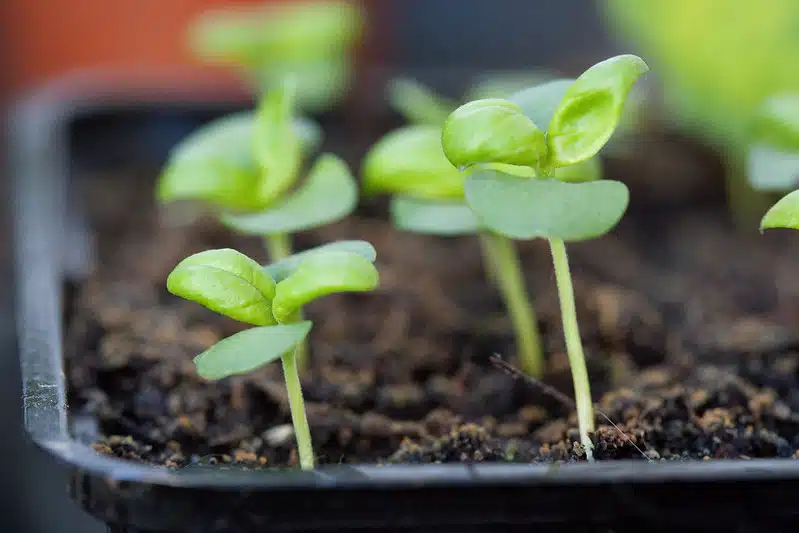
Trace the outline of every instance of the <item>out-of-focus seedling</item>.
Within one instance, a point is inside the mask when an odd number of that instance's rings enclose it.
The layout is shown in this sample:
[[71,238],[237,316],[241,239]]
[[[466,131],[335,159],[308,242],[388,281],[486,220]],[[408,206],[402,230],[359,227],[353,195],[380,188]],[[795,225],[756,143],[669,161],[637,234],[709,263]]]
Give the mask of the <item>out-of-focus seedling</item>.
[[[223,224],[240,233],[264,237],[270,260],[276,262],[292,255],[291,235],[344,218],[356,207],[358,192],[357,185],[345,162],[333,154],[322,154],[311,166],[304,181],[299,183],[304,161],[317,145],[322,133],[312,122],[295,118],[293,112],[294,84],[286,81],[264,95],[255,113],[239,114],[212,122],[190,136],[173,150],[157,185],[157,196],[160,202],[190,201],[202,203],[215,213]],[[305,349],[301,347],[298,357],[302,369],[306,364]]]
[[479,235],[485,268],[489,276],[498,286],[509,311],[515,330],[519,365],[523,370],[537,377],[542,375],[544,365],[537,320],[533,308],[527,298],[517,253],[511,243],[496,239],[481,230],[480,224],[463,199],[463,176],[445,157],[441,143],[442,127],[432,124],[408,125],[390,133],[376,143],[364,159],[362,185],[365,197],[385,192],[392,194],[390,210],[394,226],[405,231],[438,236]]
[[310,1],[248,7],[227,7],[206,12],[193,22],[189,31],[190,48],[195,55],[206,62],[238,68],[253,83],[259,93],[272,87],[288,74],[296,76],[298,83],[298,106],[305,111],[322,111],[334,105],[348,91],[353,69],[353,50],[361,36],[365,19],[359,7],[352,2],[330,1]]
[[758,190],[770,192],[782,192],[795,189],[799,184],[799,93],[783,93],[768,98],[758,109],[749,131],[750,136],[747,163],[747,176],[752,187]]
[[215,380],[250,372],[277,359],[281,359],[301,468],[308,469],[314,468],[314,456],[296,361],[296,348],[307,336],[312,326],[311,322],[300,319],[303,306],[323,296],[334,293],[372,291],[379,285],[379,275],[373,264],[375,256],[374,249],[366,243],[334,243],[290,258],[272,267],[272,273],[247,256],[232,249],[218,249],[201,252],[188,257],[179,263],[167,278],[167,288],[172,294],[200,304],[218,313],[256,327],[240,332],[220,341],[194,359],[197,372],[203,378]]
[[[599,174],[579,172],[580,166],[591,160],[609,140],[620,119],[627,95],[640,76],[649,69],[644,61],[634,55],[621,55],[596,64],[575,80],[557,80],[516,94],[507,99],[486,99],[469,102],[455,110],[447,119],[443,127],[442,144],[446,157],[465,174],[464,190],[466,202],[495,242],[508,242],[512,239],[547,238],[551,249],[561,307],[564,333],[573,378],[581,442],[589,460],[594,459],[590,434],[595,426],[590,386],[577,320],[573,290],[565,243],[590,239],[606,234],[619,222],[627,208],[629,196],[626,186],[618,181],[597,179]],[[557,170],[573,167],[572,180],[563,180]]]

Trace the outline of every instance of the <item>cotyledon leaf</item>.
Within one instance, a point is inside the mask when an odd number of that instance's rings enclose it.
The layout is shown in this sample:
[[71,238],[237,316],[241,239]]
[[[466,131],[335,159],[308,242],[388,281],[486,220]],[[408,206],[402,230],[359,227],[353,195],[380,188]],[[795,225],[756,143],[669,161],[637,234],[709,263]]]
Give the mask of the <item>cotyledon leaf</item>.
[[310,331],[312,324],[309,320],[290,324],[252,328],[235,334],[220,341],[207,350],[195,357],[194,361],[198,375],[206,379],[216,380],[239,374],[245,374],[278,359],[304,339]]
[[579,241],[601,236],[614,227],[622,217],[628,204],[629,196],[626,186],[620,182],[605,180],[576,183],[565,182],[555,179],[523,179],[498,172],[488,170],[475,172],[466,179],[465,188],[467,202],[485,227],[513,239],[558,238],[567,241]]
[[278,283],[293,273],[301,263],[313,255],[321,253],[327,253],[333,251],[343,251],[358,254],[371,262],[376,261],[376,249],[368,242],[360,240],[344,240],[323,245],[300,252],[296,253],[289,257],[268,265],[263,268],[272,278],[277,283]]
[[303,261],[293,273],[277,284],[273,307],[273,313],[278,322],[290,320],[306,304],[320,297],[334,293],[371,291],[379,285],[379,275],[373,263],[359,254],[339,250],[313,254]]
[[233,249],[214,249],[191,255],[179,263],[167,277],[167,288],[172,294],[200,304],[216,312],[242,322],[260,326],[272,325],[276,322],[271,310],[276,288],[275,283],[259,264],[245,255]]
[[306,181],[300,188],[282,200],[260,213],[234,214],[223,215],[220,220],[226,225],[241,233],[261,236],[279,233],[292,233],[309,229],[338,220],[351,213],[357,202],[358,191],[356,183],[345,162],[333,154],[323,154],[317,161],[312,168]]
[[480,226],[477,219],[469,207],[463,200],[430,200],[420,199],[404,196],[394,196],[391,200],[390,210],[394,226],[401,230],[422,234],[446,236],[467,235],[476,233]]
[[560,105],[567,90],[575,80],[567,78],[560,78],[521,90],[509,96],[508,100],[514,103],[523,109],[525,115],[529,118],[541,129],[546,132],[558,106]]
[[799,190],[790,193],[781,199],[773,206],[769,209],[762,219],[760,226],[761,231],[765,229],[782,228],[795,229],[799,229]]

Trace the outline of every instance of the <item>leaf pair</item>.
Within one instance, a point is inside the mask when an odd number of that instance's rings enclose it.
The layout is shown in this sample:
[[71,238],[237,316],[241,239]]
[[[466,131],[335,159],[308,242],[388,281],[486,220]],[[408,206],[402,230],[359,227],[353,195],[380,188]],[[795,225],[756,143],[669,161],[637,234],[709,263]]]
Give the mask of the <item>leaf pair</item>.
[[[167,278],[167,288],[171,293],[204,306],[227,317],[259,327],[235,335],[221,342],[197,357],[196,361],[199,375],[212,379],[249,371],[278,358],[306,336],[311,326],[310,322],[291,323],[303,306],[320,297],[337,292],[361,292],[375,289],[380,281],[373,263],[376,255],[373,246],[361,241],[345,241],[310,250],[288,258],[265,269],[246,255],[231,249],[210,250],[193,255],[180,262]],[[254,350],[252,343],[259,344]]]
[[[512,238],[525,239],[540,237],[576,241],[594,238],[607,232],[619,222],[627,207],[630,198],[626,186],[619,182],[598,179],[601,175],[595,156],[610,138],[620,118],[626,97],[635,81],[648,69],[639,57],[627,55],[609,59],[590,68],[576,80],[556,80],[515,94],[507,100],[497,99],[478,100],[462,106],[450,115],[444,126],[442,140],[445,155],[456,166],[471,169],[464,184],[466,201],[483,227]],[[531,174],[519,171],[517,167],[530,167],[535,171]],[[546,132],[540,129],[538,124],[547,124]]]
[[555,80],[517,93],[506,99],[489,99],[473,101],[455,110],[446,121],[442,141],[445,153],[453,164],[460,167],[477,164],[494,163],[529,166],[550,175],[557,168],[578,164],[594,157],[610,138],[619,122],[627,96],[635,82],[649,68],[639,57],[631,55],[622,55],[601,62],[591,67],[575,80]]
[[296,185],[303,162],[317,147],[321,139],[321,130],[313,122],[293,118],[294,84],[288,77],[283,83],[263,97],[255,113],[241,113],[211,122],[187,138],[174,149],[159,181],[157,194],[160,201],[193,200],[209,204],[218,210],[223,223],[243,233],[263,235],[299,231],[341,218],[353,210],[358,199],[355,181],[345,163],[334,155],[324,153],[311,168],[308,179],[292,194],[287,194]]

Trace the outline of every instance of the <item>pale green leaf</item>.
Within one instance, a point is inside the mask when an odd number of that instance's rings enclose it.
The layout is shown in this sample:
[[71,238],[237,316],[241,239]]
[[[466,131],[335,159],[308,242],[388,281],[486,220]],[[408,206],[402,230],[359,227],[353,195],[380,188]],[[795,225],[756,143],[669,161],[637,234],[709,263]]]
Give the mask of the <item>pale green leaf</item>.
[[252,328],[235,334],[222,340],[204,352],[195,357],[194,361],[198,375],[208,380],[217,380],[235,375],[248,373],[281,358],[281,356],[291,350],[309,334],[312,324],[309,320],[291,324]]
[[407,122],[414,124],[425,124],[441,126],[452,111],[457,107],[456,103],[437,94],[427,87],[415,80],[406,78],[398,78],[390,83],[388,89],[388,99],[391,107],[403,116]]
[[226,209],[245,210],[259,209],[262,205],[254,192],[259,184],[259,173],[251,152],[253,124],[251,113],[237,113],[211,122],[197,129],[173,148],[157,184],[156,191],[158,200],[165,203],[180,200],[190,200],[206,202]]
[[560,78],[521,90],[508,97],[508,100],[514,103],[523,109],[525,115],[529,118],[541,129],[546,132],[557,109],[561,103],[568,88],[574,83],[575,79]]
[[340,57],[334,56],[306,60],[272,61],[252,69],[248,73],[257,89],[263,92],[278,84],[289,75],[296,81],[295,104],[297,109],[309,113],[318,113],[328,110],[344,98],[352,83],[353,71],[352,59],[345,56]]
[[481,163],[500,163],[521,166],[538,167],[539,163],[546,155],[546,142],[544,134],[524,113],[520,107],[506,100],[500,99],[485,99],[470,102],[456,109],[447,119],[444,125],[442,135],[442,144],[445,155],[455,167],[462,168]]
[[302,262],[312,255],[320,253],[327,253],[333,251],[343,251],[358,254],[373,263],[376,259],[376,250],[370,243],[360,240],[344,240],[323,245],[294,254],[284,259],[268,265],[263,268],[277,284],[278,283],[293,273]]
[[595,181],[602,178],[602,166],[599,158],[595,156],[589,159],[576,164],[563,167],[556,168],[553,175],[554,179],[565,182],[570,182],[574,183],[583,182]]
[[167,288],[170,293],[188,300],[196,302],[216,312],[242,322],[260,326],[270,325],[276,323],[271,311],[272,300],[275,295],[275,283],[259,264],[245,255],[233,249],[215,249],[198,253],[188,257],[179,263],[167,277]]
[[273,314],[280,323],[292,319],[303,306],[320,297],[334,293],[372,291],[379,285],[378,273],[372,262],[359,254],[340,250],[313,254],[308,256],[293,273],[277,284],[273,307]]
[[[254,113],[249,111],[236,113],[210,122],[189,135],[173,149],[157,185],[157,198],[165,203],[181,200],[189,200],[209,203],[219,208],[237,211],[250,211],[262,209],[265,203],[256,195],[260,182],[260,172],[254,158],[252,147],[254,127]],[[294,131],[301,141],[304,152],[311,153],[321,141],[321,129],[314,121],[298,117],[293,124]]]
[[241,233],[261,236],[279,233],[293,233],[317,227],[340,219],[350,214],[356,205],[358,192],[356,183],[345,162],[333,154],[325,154],[320,157],[312,168],[306,181],[300,188],[263,212],[248,214],[228,214],[221,217],[223,224]]
[[364,159],[362,187],[365,194],[398,193],[417,197],[434,199],[463,198],[463,176],[449,161],[444,154],[441,143],[441,127],[429,125],[412,125],[397,129],[380,139],[370,150]]
[[469,207],[463,201],[451,200],[428,200],[402,196],[394,196],[391,201],[391,215],[394,226],[400,230],[423,234],[446,236],[466,235],[476,233],[479,228],[479,223]]
[[547,129],[547,145],[549,149],[549,167],[565,166],[578,163],[596,155],[610,138],[619,122],[628,93],[641,75],[648,71],[648,67],[642,59],[633,55],[620,55],[601,62],[588,69],[569,86]]
[[254,157],[263,174],[256,194],[263,205],[268,205],[278,198],[292,186],[298,177],[300,167],[302,160],[302,145],[293,126],[294,116],[294,101],[296,89],[296,82],[292,77],[287,77],[263,96],[256,111],[256,121],[254,129]]
[[781,199],[773,206],[769,210],[761,220],[760,230],[778,228],[799,229],[799,191],[793,191]]
[[628,204],[629,194],[625,185],[617,181],[603,180],[581,183],[568,183],[553,179],[523,179],[493,171],[477,171],[467,178],[465,186],[466,200],[484,227],[513,239],[558,238],[568,241],[580,241],[600,236],[611,230],[621,219]]
[[779,149],[767,144],[756,144],[749,147],[747,158],[747,171],[748,181],[755,190],[783,192],[787,190],[791,190],[799,186],[799,151],[792,152]]

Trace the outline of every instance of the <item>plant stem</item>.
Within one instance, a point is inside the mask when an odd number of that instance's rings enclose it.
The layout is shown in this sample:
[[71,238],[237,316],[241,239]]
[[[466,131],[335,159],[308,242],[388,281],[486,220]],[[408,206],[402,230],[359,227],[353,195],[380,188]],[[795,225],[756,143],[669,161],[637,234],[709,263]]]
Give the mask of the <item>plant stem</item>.
[[493,266],[497,284],[514,327],[516,338],[518,359],[520,368],[528,374],[538,378],[542,377],[544,366],[544,361],[536,314],[529,300],[517,251],[513,242],[504,236],[490,232],[486,232],[481,235],[487,254],[487,262]]
[[481,233],[478,236],[481,252],[483,266],[487,280],[493,284],[496,284],[497,278],[497,268],[491,253],[491,244],[488,238],[485,234]]
[[593,462],[593,445],[588,434],[594,431],[594,415],[588,373],[578,326],[573,287],[565,244],[562,239],[549,239],[561,309],[563,327],[568,357],[572,375],[580,438],[588,460]]
[[[293,252],[291,240],[291,235],[284,233],[280,233],[265,236],[265,243],[269,257],[269,262],[276,262],[291,256]],[[296,355],[297,365],[301,373],[306,373],[308,366],[308,351],[307,341],[304,340],[296,346]],[[299,322],[304,319],[301,311],[297,318]]]
[[295,350],[291,350],[281,357],[290,410],[301,468],[307,470],[314,469],[314,456],[309,426],[307,420],[300,380],[296,363]]
[[293,252],[292,248],[291,237],[285,233],[281,233],[277,234],[270,234],[265,237],[265,243],[269,257],[269,262],[276,262],[291,256]]

